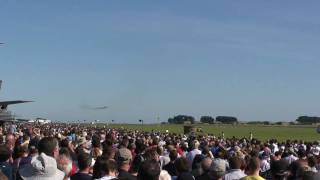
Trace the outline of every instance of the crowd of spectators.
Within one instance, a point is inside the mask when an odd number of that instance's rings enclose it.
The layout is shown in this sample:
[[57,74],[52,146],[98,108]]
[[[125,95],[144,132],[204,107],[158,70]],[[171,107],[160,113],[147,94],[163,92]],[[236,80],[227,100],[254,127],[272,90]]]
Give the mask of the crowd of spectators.
[[121,128],[113,129],[106,127],[96,127],[88,125],[57,123],[45,124],[41,125],[37,124],[20,123],[7,125],[0,128],[0,180],[94,180],[109,180],[113,179],[134,180],[236,180],[261,180],[265,179],[276,180],[320,180],[320,144],[316,142],[306,142],[294,140],[289,140],[285,142],[279,142],[275,139],[261,141],[252,137],[246,138],[228,138],[216,136],[212,134],[198,136],[194,134],[185,135],[168,132],[145,132]]

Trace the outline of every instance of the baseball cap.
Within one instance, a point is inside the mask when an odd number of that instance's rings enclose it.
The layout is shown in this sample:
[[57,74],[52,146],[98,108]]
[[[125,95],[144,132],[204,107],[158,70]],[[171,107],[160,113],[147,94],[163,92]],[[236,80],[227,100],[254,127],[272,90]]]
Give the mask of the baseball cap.
[[226,170],[226,165],[224,161],[222,160],[214,160],[211,165],[210,170],[211,171],[221,172],[225,172]]
[[30,164],[24,165],[22,169],[18,170],[22,178],[26,180],[42,180],[63,179],[65,175],[64,172],[63,172],[58,169],[57,168],[57,164],[55,159],[51,157],[46,155],[45,153],[41,153],[40,155],[33,157]]
[[132,159],[132,154],[130,150],[126,148],[120,148],[117,153],[116,155],[117,159],[118,162],[122,162],[131,161]]

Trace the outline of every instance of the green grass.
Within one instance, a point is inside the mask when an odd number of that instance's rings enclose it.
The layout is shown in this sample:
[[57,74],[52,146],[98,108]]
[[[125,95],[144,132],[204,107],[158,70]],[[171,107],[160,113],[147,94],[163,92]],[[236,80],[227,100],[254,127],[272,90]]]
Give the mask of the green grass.
[[[316,131],[316,126],[277,126],[269,125],[271,126],[255,125],[218,125],[200,124],[194,126],[201,127],[204,133],[208,133],[213,134],[217,136],[223,131],[226,137],[230,137],[234,136],[238,138],[245,137],[249,137],[249,133],[252,132],[254,137],[259,139],[264,140],[275,138],[280,141],[284,141],[288,139],[294,140],[295,139],[300,140],[311,141],[320,140],[320,135]],[[173,125],[165,124],[167,125],[149,124],[142,125],[140,124],[113,124],[108,127],[117,128],[122,127],[128,129],[135,130],[152,131],[152,130],[165,132],[163,131],[168,130],[173,133],[179,133],[177,134],[183,133],[183,125]]]

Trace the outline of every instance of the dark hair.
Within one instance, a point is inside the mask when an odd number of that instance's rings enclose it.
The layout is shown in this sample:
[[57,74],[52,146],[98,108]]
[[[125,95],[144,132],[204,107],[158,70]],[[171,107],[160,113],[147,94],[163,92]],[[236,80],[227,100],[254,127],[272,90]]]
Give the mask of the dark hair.
[[141,165],[138,172],[138,180],[158,180],[160,175],[160,166],[158,162],[154,160],[145,160]]
[[23,153],[27,152],[28,154],[28,150],[26,146],[21,146],[21,145],[16,143],[16,144],[14,148],[12,153],[12,157],[14,160],[21,157],[23,154]]
[[128,138],[123,138],[118,148],[120,149],[121,148],[127,148],[129,144],[129,142]]
[[156,160],[156,157],[158,154],[156,150],[157,149],[148,149],[144,154],[144,158],[147,160]]
[[111,156],[115,154],[115,151],[112,146],[104,146],[103,149],[102,155],[106,157],[108,157],[108,159],[111,159]]
[[276,156],[282,155],[282,152],[281,151],[277,151],[273,154]]
[[189,167],[188,160],[186,158],[182,157],[177,159],[176,159],[174,163],[175,166],[177,171],[180,173],[184,172],[188,172],[189,171]]
[[111,172],[117,171],[118,168],[117,163],[115,160],[112,160],[103,158],[101,163],[102,163],[102,170],[105,174],[109,174]]
[[40,140],[38,144],[38,150],[40,155],[42,152],[49,156],[52,156],[52,158],[54,154],[53,153],[55,149],[56,147],[57,149],[58,144],[57,140],[55,138],[51,137],[44,137],[44,138]]
[[201,163],[204,158],[205,157],[201,154],[197,154],[194,158],[192,164],[192,170],[197,169],[201,167]]
[[32,145],[30,146],[29,147],[29,155],[36,154],[38,153],[38,149],[34,146]]
[[177,159],[178,155],[177,151],[174,149],[175,150],[171,150],[169,154],[169,157],[171,161],[175,161]]
[[229,160],[229,164],[231,169],[240,169],[241,167],[241,163],[242,165],[241,159],[239,157],[233,156],[235,157],[231,157]]
[[307,157],[306,156],[306,151],[303,149],[299,149],[297,153],[299,158]]
[[142,139],[136,139],[135,144],[136,146],[135,153],[138,154],[142,153],[146,148],[146,147]]
[[311,167],[315,167],[317,163],[317,158],[313,156],[309,156],[311,157],[308,157],[308,165]]
[[92,160],[92,159],[88,153],[80,153],[77,157],[79,170],[83,170],[91,166]]
[[64,155],[69,158],[71,158],[70,152],[68,148],[64,147],[59,150],[59,155]]
[[60,141],[60,147],[64,147],[68,148],[69,146],[69,140],[67,138]]
[[139,154],[135,156],[132,162],[130,170],[131,173],[134,173],[138,172],[139,169],[143,161],[145,160],[142,154]]
[[93,167],[93,170],[92,179],[98,179],[102,177],[103,177],[104,172],[103,174],[102,170],[103,172],[102,168],[104,159],[106,159],[106,157],[102,156],[101,156],[97,158],[95,163]]
[[270,170],[271,174],[273,178],[273,179],[277,180],[281,180],[286,178],[288,175],[288,169],[289,165],[287,161],[283,159],[282,160],[274,161],[271,163]]
[[8,160],[10,158],[11,154],[9,148],[5,145],[0,145],[0,162],[4,162]]
[[99,136],[95,135],[93,136],[92,137],[92,147],[97,148],[99,148],[101,145],[100,140],[101,142],[101,138]]

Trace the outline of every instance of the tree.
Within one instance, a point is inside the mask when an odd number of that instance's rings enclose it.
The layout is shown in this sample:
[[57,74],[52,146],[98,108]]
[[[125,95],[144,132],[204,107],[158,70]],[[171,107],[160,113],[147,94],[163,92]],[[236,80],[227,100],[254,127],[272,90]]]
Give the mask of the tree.
[[195,118],[191,116],[183,115],[179,115],[172,118],[169,118],[168,121],[168,123],[173,124],[184,124],[186,122],[191,122],[189,123],[194,124],[195,122]]
[[200,121],[202,123],[206,123],[213,124],[214,122],[214,118],[210,116],[201,116]]
[[317,116],[312,117],[308,116],[300,116],[296,121],[301,124],[307,124],[320,123],[320,117],[315,117]]
[[238,121],[236,117],[226,116],[217,116],[216,119],[216,121],[226,124],[231,124],[239,122]]

